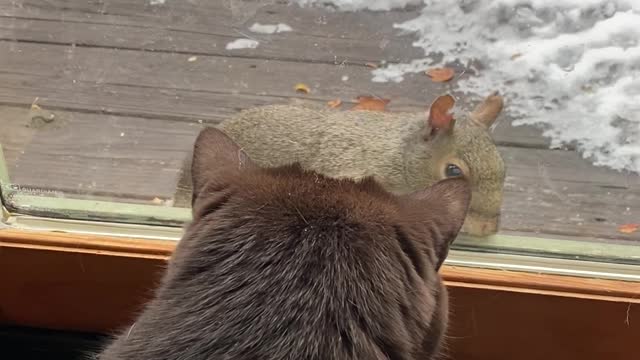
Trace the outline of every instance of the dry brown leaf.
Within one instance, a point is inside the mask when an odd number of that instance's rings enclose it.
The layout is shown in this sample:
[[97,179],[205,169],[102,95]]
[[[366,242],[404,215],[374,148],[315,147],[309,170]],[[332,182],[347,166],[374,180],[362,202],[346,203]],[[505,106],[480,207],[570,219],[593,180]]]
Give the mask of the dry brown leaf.
[[298,92],[302,93],[307,94],[310,92],[310,88],[306,84],[302,83],[299,83],[295,85],[295,91]]
[[630,234],[636,232],[640,228],[640,224],[623,224],[618,227],[618,231],[621,233]]
[[520,53],[515,53],[509,58],[512,60],[514,60],[522,56],[524,54]]
[[328,100],[327,105],[331,108],[337,108],[341,106],[342,102],[340,99],[337,99],[329,101]]
[[430,123],[433,128],[441,129],[445,129],[450,127],[453,119],[453,115],[448,112],[453,108],[455,104],[455,100],[452,96],[447,94],[447,95],[440,96],[431,104],[430,108],[429,117]]
[[358,104],[351,108],[351,110],[360,110],[381,111],[386,111],[386,105],[391,101],[388,99],[384,99],[368,96],[358,96],[357,98]]
[[378,64],[373,63],[369,62],[364,65],[370,68],[377,69],[379,67]]
[[446,82],[450,80],[454,77],[455,73],[454,69],[444,67],[446,68],[434,68],[427,71],[426,70],[426,74],[430,77],[432,81],[437,82]]

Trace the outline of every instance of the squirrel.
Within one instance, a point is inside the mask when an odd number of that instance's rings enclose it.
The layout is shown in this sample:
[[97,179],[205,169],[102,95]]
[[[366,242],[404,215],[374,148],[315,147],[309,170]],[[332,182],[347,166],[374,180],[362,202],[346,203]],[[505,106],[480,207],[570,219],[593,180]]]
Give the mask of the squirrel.
[[[388,190],[397,194],[407,193],[433,184],[442,179],[462,176],[468,180],[472,189],[472,201],[462,232],[474,236],[488,236],[498,232],[505,176],[504,162],[488,131],[502,110],[504,99],[495,91],[482,101],[470,112],[464,113],[459,120],[442,116],[435,106],[444,100],[452,106],[454,101],[450,95],[439,96],[425,112],[387,112],[363,110],[342,111],[330,108],[315,108],[311,106],[284,104],[260,106],[243,110],[216,126],[237,142],[260,166],[278,166],[298,162],[304,167],[330,177],[360,179],[371,175]],[[190,190],[189,175],[184,174],[178,186],[176,205],[180,202],[180,194]]]

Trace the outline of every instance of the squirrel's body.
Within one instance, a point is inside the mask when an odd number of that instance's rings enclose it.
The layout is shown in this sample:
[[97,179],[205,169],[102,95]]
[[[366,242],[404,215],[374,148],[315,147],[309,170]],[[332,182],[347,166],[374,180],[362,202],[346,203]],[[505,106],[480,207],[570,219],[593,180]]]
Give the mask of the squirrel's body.
[[289,105],[271,105],[244,110],[236,116],[222,123],[219,127],[236,141],[262,166],[278,166],[298,161],[303,167],[317,171],[331,177],[345,177],[358,179],[368,176],[375,176],[389,191],[404,192],[413,186],[407,176],[406,167],[405,147],[417,141],[423,125],[419,114],[352,111],[321,110]]
[[[453,120],[449,115],[443,115],[435,101],[427,112],[388,112],[357,110],[340,110],[297,105],[270,105],[246,109],[217,126],[238,143],[260,166],[279,166],[299,162],[303,167],[331,177],[360,179],[371,175],[388,190],[401,195],[432,184],[447,177],[464,176],[470,181],[473,196],[469,213],[463,231],[473,235],[485,236],[497,232],[502,199],[505,174],[504,163],[487,130],[502,110],[503,102],[501,95],[493,94],[460,119]],[[183,176],[177,193],[189,189],[188,176]],[[437,98],[453,106],[453,98],[447,95]],[[176,202],[180,203],[183,197],[178,194]]]

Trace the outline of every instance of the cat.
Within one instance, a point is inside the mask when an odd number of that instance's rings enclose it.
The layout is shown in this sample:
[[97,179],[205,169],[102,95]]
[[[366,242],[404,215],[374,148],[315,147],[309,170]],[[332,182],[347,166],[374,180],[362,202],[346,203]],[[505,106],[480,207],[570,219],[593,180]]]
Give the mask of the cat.
[[230,138],[218,129],[206,128],[196,137],[192,165],[193,194],[192,199],[193,218],[170,260],[162,281],[153,298],[131,326],[124,329],[95,357],[102,360],[147,359],[248,359],[264,360],[301,359],[307,360],[344,359],[434,359],[441,350],[448,317],[447,293],[438,272],[448,253],[449,246],[461,228],[469,206],[471,191],[465,178],[445,179],[425,189],[404,195],[392,195],[372,178],[358,180],[328,178],[294,164],[273,168],[261,168]]

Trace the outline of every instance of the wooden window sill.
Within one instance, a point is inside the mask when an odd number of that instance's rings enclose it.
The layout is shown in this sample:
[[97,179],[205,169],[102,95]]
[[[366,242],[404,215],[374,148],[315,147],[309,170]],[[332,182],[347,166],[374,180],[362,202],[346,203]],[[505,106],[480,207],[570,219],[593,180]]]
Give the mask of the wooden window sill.
[[[455,359],[597,359],[630,359],[635,357],[640,326],[640,283],[531,273],[444,266],[442,272],[451,294],[451,324],[448,343],[450,358]],[[3,229],[0,234],[0,322],[6,324],[79,331],[107,332],[126,325],[150,296],[175,245],[170,241]]]

